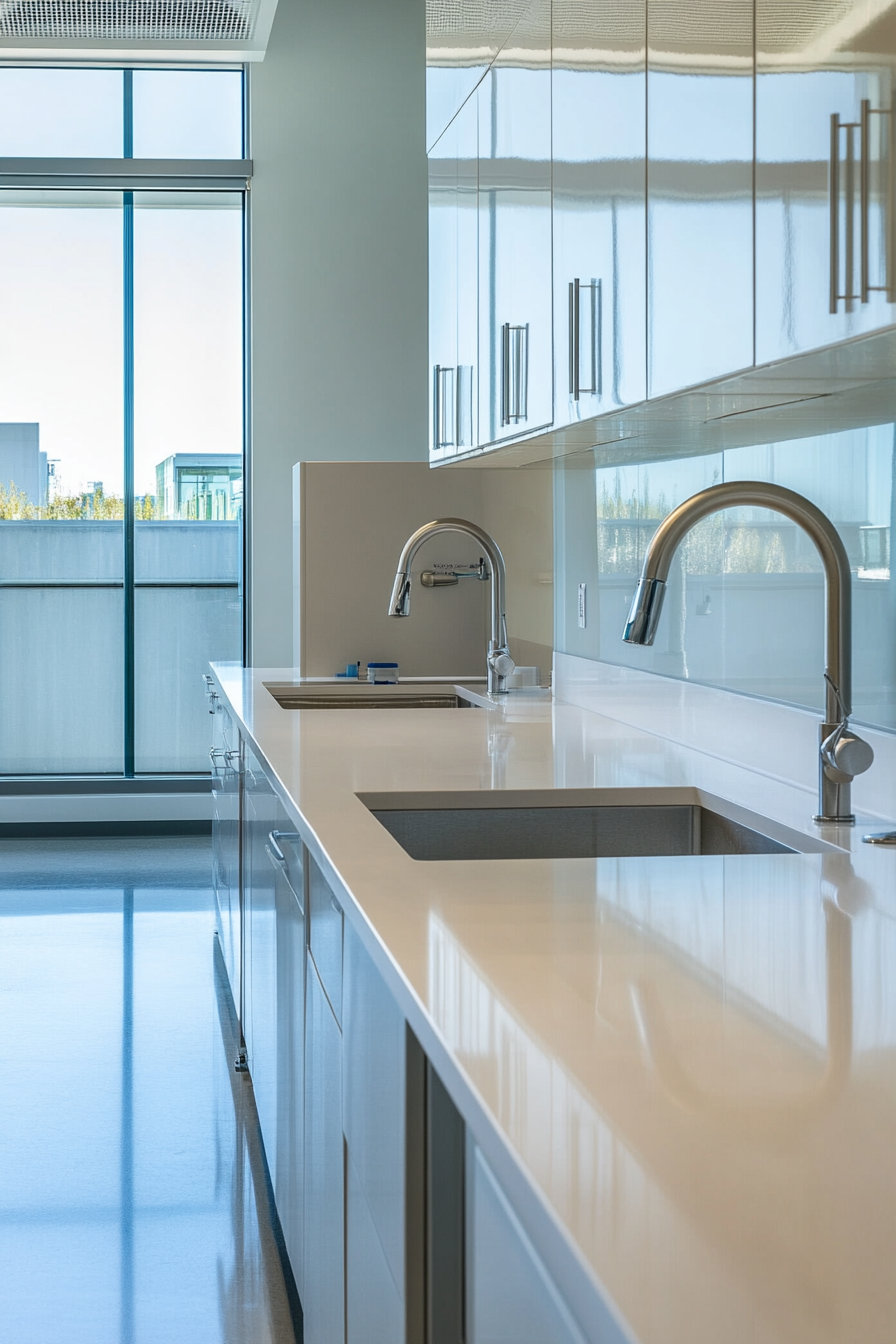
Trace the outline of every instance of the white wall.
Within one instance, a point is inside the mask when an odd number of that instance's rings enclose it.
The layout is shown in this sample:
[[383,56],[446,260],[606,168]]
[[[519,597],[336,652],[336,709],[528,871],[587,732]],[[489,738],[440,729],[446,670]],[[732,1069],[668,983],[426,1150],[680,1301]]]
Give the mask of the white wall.
[[258,665],[290,665],[293,647],[292,612],[291,472],[294,462],[316,460],[425,460],[427,447],[427,172],[425,152],[425,4],[419,0],[280,0],[267,57],[250,71],[250,151],[255,163],[251,195],[251,321],[253,393],[250,487],[250,593],[252,620],[250,661]]

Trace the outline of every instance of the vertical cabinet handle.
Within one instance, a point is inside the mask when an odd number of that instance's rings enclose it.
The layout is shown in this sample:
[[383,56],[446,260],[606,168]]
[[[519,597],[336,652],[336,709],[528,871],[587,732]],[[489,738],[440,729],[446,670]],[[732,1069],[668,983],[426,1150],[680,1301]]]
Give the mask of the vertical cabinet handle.
[[[890,303],[896,301],[896,245],[893,238],[896,225],[896,180],[894,176],[894,130],[896,126],[896,108],[873,109],[868,99],[862,99],[859,122],[842,122],[838,113],[831,114],[829,188],[830,240],[829,312],[836,315],[842,302],[847,312],[851,311],[855,302],[868,303],[873,292],[885,292]],[[887,185],[883,203],[885,227],[885,284],[871,284],[870,245],[871,164],[871,119],[875,116],[888,117],[887,156]],[[855,261],[856,133],[858,133],[859,281],[857,291],[855,285]],[[843,199],[844,227],[840,228],[841,194]],[[843,273],[841,285],[841,242],[843,251]]]
[[[601,396],[601,379],[602,281],[593,279],[585,284],[577,277],[569,284],[569,391],[574,400],[579,401],[582,394]],[[582,383],[582,293],[588,294],[588,314],[586,330],[586,361],[588,369],[587,384]]]
[[869,100],[863,99],[861,103],[860,122],[860,300],[863,304],[869,302],[869,205],[870,183],[870,126],[871,110]]
[[473,445],[473,366],[458,364],[456,374],[456,439],[458,448]]
[[830,253],[829,310],[831,314],[837,314],[839,299],[839,207],[840,187],[839,176],[840,140],[840,119],[838,113],[833,113],[831,117],[830,138],[829,202],[830,216],[829,243]]
[[525,421],[527,415],[529,324],[517,325],[505,323],[502,328],[501,422],[504,426]]
[[433,403],[433,443],[436,450],[455,446],[455,367],[434,365]]

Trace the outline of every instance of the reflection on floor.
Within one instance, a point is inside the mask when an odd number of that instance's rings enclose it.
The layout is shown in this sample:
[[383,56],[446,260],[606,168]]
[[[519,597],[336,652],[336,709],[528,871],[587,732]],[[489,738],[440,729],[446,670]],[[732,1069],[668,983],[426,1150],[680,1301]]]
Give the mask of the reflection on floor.
[[209,841],[191,839],[0,841],[0,1339],[24,1344],[294,1344],[289,1302],[269,1216],[251,1084],[231,1067],[235,1052],[228,1001],[217,992]]

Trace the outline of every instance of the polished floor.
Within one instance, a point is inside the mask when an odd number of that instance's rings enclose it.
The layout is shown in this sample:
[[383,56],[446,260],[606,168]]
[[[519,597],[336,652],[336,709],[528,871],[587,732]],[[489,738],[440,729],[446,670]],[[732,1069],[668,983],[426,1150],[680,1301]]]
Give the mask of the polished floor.
[[215,941],[209,841],[190,839],[0,841],[0,1338],[18,1344],[294,1344],[296,1336],[270,1214],[250,1082],[234,1072],[233,1009],[222,990]]

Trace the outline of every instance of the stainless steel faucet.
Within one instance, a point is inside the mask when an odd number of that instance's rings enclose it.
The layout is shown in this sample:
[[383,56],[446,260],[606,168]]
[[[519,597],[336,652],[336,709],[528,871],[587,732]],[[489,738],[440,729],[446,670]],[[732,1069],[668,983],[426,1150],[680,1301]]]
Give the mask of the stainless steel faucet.
[[795,492],[767,482],[728,482],[707,488],[685,501],[664,519],[651,540],[623,636],[626,643],[652,645],[659,620],[671,561],[679,544],[696,523],[718,510],[741,505],[768,508],[783,514],[802,527],[816,545],[824,567],[826,583],[825,710],[820,729],[818,823],[852,824],[855,819],[851,812],[850,787],[853,778],[869,768],[874,758],[871,747],[849,729],[848,716],[851,710],[851,580],[849,562],[843,543],[830,520],[811,502]]
[[411,568],[414,558],[422,544],[431,537],[443,532],[456,532],[468,535],[481,546],[487,558],[489,570],[480,569],[479,577],[491,580],[491,624],[487,655],[488,678],[487,687],[489,693],[504,692],[506,679],[514,670],[515,664],[510,655],[507,642],[505,604],[506,581],[504,560],[500,549],[490,535],[473,523],[461,519],[447,518],[426,523],[410,536],[402,551],[389,603],[389,615],[395,617],[410,616]]

